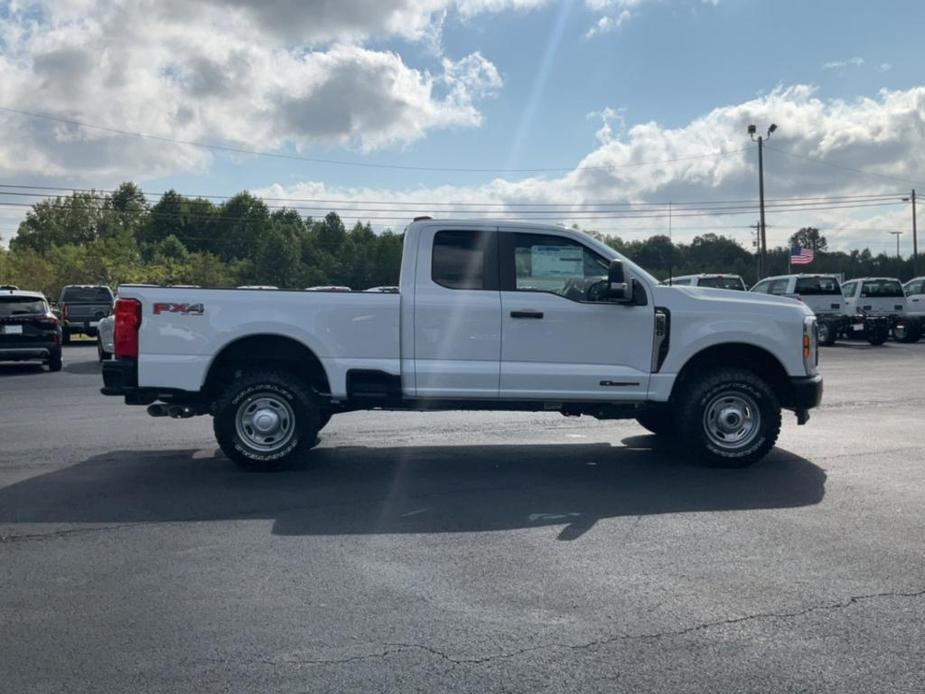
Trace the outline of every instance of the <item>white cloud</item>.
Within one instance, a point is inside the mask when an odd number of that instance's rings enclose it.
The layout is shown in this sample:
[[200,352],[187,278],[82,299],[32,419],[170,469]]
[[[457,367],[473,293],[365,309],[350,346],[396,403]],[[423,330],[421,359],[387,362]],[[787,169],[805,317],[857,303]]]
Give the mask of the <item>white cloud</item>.
[[887,72],[891,70],[892,68],[892,64],[887,62],[884,62],[880,64],[879,69],[880,72]]
[[865,61],[860,57],[855,56],[845,60],[833,61],[827,62],[822,65],[822,70],[843,70],[850,67],[859,67],[863,65]]
[[589,39],[595,36],[617,30],[623,27],[625,23],[631,19],[632,15],[629,10],[622,10],[616,17],[609,15],[604,15],[586,32],[585,37]]
[[[435,13],[450,6],[449,0],[322,0],[328,9],[307,11],[297,0],[237,1],[221,6],[211,0],[141,0],[132,3],[60,0],[39,9],[32,6],[16,9],[0,28],[0,104],[26,111],[49,113],[83,122],[188,141],[226,142],[247,148],[271,150],[290,144],[299,148],[316,143],[351,147],[364,151],[413,142],[433,129],[478,126],[483,120],[477,103],[498,91],[503,83],[495,66],[478,52],[455,60],[444,56],[432,70],[408,66],[400,54],[339,42],[310,47],[312,42],[371,33],[421,38]],[[0,174],[11,179],[21,175],[68,176],[70,180],[112,181],[124,177],[144,179],[205,167],[211,159],[202,149],[172,145],[0,112]],[[522,0],[497,0],[466,11],[492,11],[529,5]]]
[[[913,181],[925,182],[925,152],[917,145],[925,135],[925,86],[903,91],[882,91],[877,97],[852,100],[821,100],[810,86],[796,85],[738,104],[719,107],[679,128],[667,128],[653,121],[630,126],[621,138],[605,132],[598,145],[574,169],[560,176],[500,177],[477,186],[437,186],[412,190],[330,188],[319,182],[266,188],[273,197],[349,199],[353,204],[335,205],[339,211],[361,208],[365,200],[389,200],[397,203],[424,201],[403,214],[409,219],[414,214],[440,215],[445,206],[428,206],[426,202],[498,203],[505,216],[518,216],[517,203],[541,202],[567,205],[606,201],[613,203],[724,200],[754,200],[757,196],[756,149],[745,134],[748,123],[779,124],[765,151],[766,194],[769,200],[794,197],[895,193],[897,203]],[[874,246],[884,234],[869,230],[908,227],[908,204],[885,207],[832,210],[768,211],[769,243],[782,244],[799,226],[818,225],[835,248]],[[746,242],[757,213],[757,209],[738,216],[686,218],[676,211],[673,222],[678,240],[687,240],[704,231],[724,232]],[[632,239],[667,229],[667,219],[658,216],[643,220],[586,220],[578,212],[556,216],[552,221],[614,231]],[[612,108],[588,115],[613,120],[619,113]],[[401,222],[379,222],[400,228]],[[865,175],[849,169],[860,169],[875,175]]]

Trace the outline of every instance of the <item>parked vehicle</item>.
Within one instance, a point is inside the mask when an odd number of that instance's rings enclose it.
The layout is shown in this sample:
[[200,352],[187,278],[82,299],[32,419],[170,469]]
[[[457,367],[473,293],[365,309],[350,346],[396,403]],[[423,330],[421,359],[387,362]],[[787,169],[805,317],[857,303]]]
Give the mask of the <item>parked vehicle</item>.
[[841,286],[845,299],[845,312],[852,320],[846,331],[846,335],[861,334],[872,344],[877,345],[884,343],[897,324],[908,326],[906,319],[906,297],[899,279],[880,277],[868,277],[850,280]]
[[822,274],[792,274],[765,278],[758,282],[751,290],[752,292],[791,297],[800,300],[816,315],[818,322],[820,345],[830,346],[836,342],[838,336],[848,329],[850,319],[845,313],[845,303],[838,277],[834,275]]
[[278,287],[270,285],[244,285],[242,286],[238,286],[237,289],[246,290],[277,290]]
[[114,322],[114,316],[111,315],[104,318],[99,322],[97,330],[97,340],[98,356],[100,363],[111,358],[114,350],[113,344]]
[[747,287],[741,276],[733,274],[697,274],[695,275],[686,275],[672,278],[662,282],[663,285],[678,286],[693,286],[724,289],[742,291],[747,291]]
[[363,291],[367,292],[384,293],[399,293],[399,286],[378,286],[369,288]]
[[906,314],[907,320],[899,322],[894,328],[894,337],[901,342],[917,342],[925,332],[925,277],[918,277],[909,281],[902,287],[906,298]]
[[109,286],[99,285],[68,285],[63,288],[59,296],[58,305],[62,323],[62,340],[65,345],[70,344],[70,339],[73,334],[83,334],[95,338],[99,320],[112,313],[113,303],[113,294]]
[[305,291],[322,292],[352,292],[351,288],[346,286],[328,285],[321,286],[317,286],[309,287],[305,288]]
[[43,293],[3,288],[0,292],[0,361],[17,361],[38,360],[47,365],[49,371],[56,372],[62,370],[62,355],[61,351],[62,331],[59,321],[54,315]]
[[781,427],[781,408],[795,411],[798,424],[804,424],[822,397],[822,380],[817,371],[817,320],[806,306],[792,299],[723,290],[659,286],[657,280],[608,246],[576,230],[530,223],[427,220],[412,223],[405,229],[399,293],[322,293],[150,288],[121,285],[115,315],[115,360],[103,362],[103,394],[123,397],[127,404],[146,405],[151,416],[185,417],[210,413],[219,445],[227,456],[249,470],[273,470],[304,456],[332,414],[363,409],[423,410],[484,409],[550,411],[608,419],[634,418],[652,432],[683,443],[683,451],[715,466],[740,467],[761,459],[774,445]]

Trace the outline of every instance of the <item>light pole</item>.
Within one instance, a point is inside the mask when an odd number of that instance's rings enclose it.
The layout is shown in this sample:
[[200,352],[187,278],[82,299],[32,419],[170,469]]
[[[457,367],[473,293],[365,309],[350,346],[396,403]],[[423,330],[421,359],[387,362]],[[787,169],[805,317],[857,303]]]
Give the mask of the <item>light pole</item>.
[[753,124],[748,125],[747,131],[752,140],[758,142],[759,182],[760,225],[759,236],[759,248],[760,254],[759,279],[763,278],[767,271],[767,255],[766,236],[764,190],[763,161],[763,144],[765,140],[770,138],[772,134],[777,128],[776,124],[772,123],[768,128],[766,136],[758,135],[756,138],[757,127]]
[[905,232],[899,231],[892,231],[887,233],[889,233],[895,236],[896,240],[896,252],[897,258],[900,258],[900,236]]
[[912,189],[910,197],[902,198],[903,202],[911,202],[912,210],[912,230],[913,242],[912,265],[912,275],[914,278],[917,274],[917,232],[916,209],[916,194],[915,189]]

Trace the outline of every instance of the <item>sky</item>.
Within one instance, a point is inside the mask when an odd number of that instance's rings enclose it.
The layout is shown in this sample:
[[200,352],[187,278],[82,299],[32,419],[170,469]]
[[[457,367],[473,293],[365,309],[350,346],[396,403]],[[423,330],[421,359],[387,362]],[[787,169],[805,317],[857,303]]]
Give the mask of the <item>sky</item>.
[[400,228],[416,214],[475,216],[473,210],[573,224],[632,239],[669,231],[683,243],[702,233],[722,233],[749,247],[757,212],[757,146],[747,136],[746,125],[778,126],[764,148],[769,245],[782,244],[800,226],[818,226],[835,248],[896,252],[892,231],[902,231],[902,253],[911,250],[911,205],[901,200],[916,184],[925,198],[925,78],[920,28],[925,25],[925,2],[686,0],[60,0],[0,2],[0,191],[0,237],[8,240],[34,197],[8,195],[26,186],[108,189],[132,179],[153,195],[171,188],[185,194],[227,196],[246,189],[318,217],[330,208],[379,228]]

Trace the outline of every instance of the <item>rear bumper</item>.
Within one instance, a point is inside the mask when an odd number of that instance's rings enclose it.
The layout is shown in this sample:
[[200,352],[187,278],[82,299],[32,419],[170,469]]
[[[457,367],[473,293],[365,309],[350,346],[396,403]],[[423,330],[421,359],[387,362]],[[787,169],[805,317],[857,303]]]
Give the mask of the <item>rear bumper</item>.
[[137,390],[137,361],[122,358],[103,362],[102,366],[103,386],[101,390],[102,395],[117,396],[127,395]]
[[13,347],[0,347],[0,361],[42,360],[47,360],[56,352],[60,351],[59,345],[49,345],[37,344],[35,345],[20,345]]
[[102,362],[103,386],[100,391],[103,395],[124,397],[125,404],[132,405],[148,405],[158,401],[188,404],[200,403],[203,397],[198,393],[171,388],[138,387],[138,376],[137,361],[130,359],[115,359]]
[[790,377],[790,396],[786,406],[797,411],[805,411],[819,406],[823,395],[823,380],[821,374],[808,377]]

